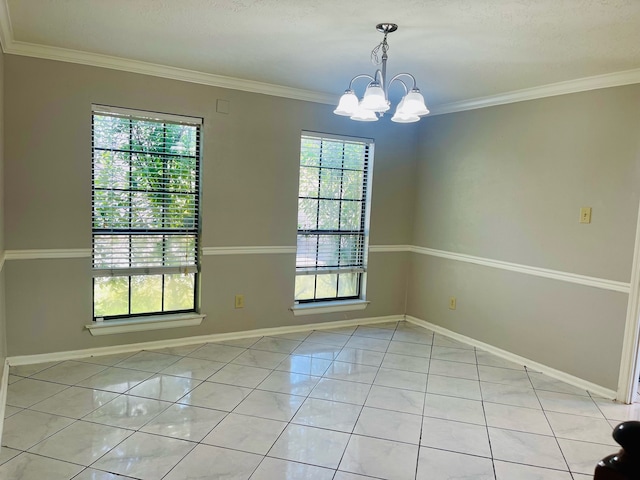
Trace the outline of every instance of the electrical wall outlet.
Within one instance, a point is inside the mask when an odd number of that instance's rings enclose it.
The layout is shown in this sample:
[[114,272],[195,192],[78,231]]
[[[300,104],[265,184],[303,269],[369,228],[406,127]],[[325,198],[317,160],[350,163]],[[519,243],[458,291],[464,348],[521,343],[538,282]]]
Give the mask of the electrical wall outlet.
[[454,310],[456,309],[456,297],[450,297],[449,302],[449,309]]
[[580,218],[579,223],[587,224],[591,223],[591,207],[582,207],[580,210]]
[[244,308],[244,295],[236,295],[235,298],[235,308],[237,309]]

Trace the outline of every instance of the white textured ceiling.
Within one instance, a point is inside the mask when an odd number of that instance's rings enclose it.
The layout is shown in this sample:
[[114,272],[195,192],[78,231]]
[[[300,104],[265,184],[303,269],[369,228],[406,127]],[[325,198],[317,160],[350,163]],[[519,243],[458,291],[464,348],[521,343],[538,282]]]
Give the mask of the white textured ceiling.
[[415,75],[428,103],[433,106],[587,77],[640,68],[640,0],[231,0],[6,0],[12,32],[11,41],[95,53],[255,81],[339,95],[346,88],[351,77],[359,73],[373,73],[374,69],[369,59],[370,51],[383,38],[374,28],[377,22],[399,23],[399,30],[389,36],[389,73],[409,72]]

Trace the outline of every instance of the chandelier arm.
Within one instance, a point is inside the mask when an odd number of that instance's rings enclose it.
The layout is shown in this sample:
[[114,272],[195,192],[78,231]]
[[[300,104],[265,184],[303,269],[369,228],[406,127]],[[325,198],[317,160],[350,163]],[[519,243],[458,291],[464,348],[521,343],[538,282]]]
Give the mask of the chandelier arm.
[[409,93],[409,90],[406,83],[397,77],[399,76],[397,75],[388,83],[389,89],[393,83],[393,82],[397,81],[397,82],[401,83],[404,88],[405,92],[405,95]]
[[[389,83],[389,85],[399,78],[404,76],[409,77],[412,81],[412,89],[416,89],[417,87],[417,83],[415,78],[412,74],[406,73],[399,73],[393,77]],[[406,83],[405,86],[406,88]]]
[[376,79],[370,75],[366,74],[359,74],[352,78],[349,84],[349,90],[353,90],[352,88],[353,82],[361,78],[366,78],[374,82],[376,81]]

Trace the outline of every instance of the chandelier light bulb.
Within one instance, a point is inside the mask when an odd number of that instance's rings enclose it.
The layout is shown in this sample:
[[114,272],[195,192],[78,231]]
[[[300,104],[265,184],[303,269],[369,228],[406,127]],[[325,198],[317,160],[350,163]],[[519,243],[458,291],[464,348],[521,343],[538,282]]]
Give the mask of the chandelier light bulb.
[[361,108],[375,112],[384,112],[388,111],[390,107],[386,97],[385,93],[380,84],[376,82],[370,83],[365,92],[363,99],[360,104]]
[[359,101],[353,90],[349,89],[341,96],[339,103],[337,107],[333,113],[337,115],[346,116],[352,117],[357,111],[359,106]]
[[371,122],[378,121],[378,117],[375,112],[363,108],[359,108],[357,112],[350,117],[353,120],[367,122]]
[[413,114],[419,116],[425,115],[429,113],[425,103],[424,98],[418,89],[414,87],[403,99],[403,113]]

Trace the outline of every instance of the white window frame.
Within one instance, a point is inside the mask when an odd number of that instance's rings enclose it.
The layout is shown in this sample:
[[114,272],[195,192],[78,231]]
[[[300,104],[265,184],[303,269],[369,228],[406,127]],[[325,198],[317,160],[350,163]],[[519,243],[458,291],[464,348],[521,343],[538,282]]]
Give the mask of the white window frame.
[[[162,261],[163,266],[143,266],[119,268],[111,268],[100,266],[96,252],[96,239],[105,235],[130,237],[128,254],[130,258],[133,247],[131,229],[121,228],[113,228],[110,233],[109,228],[96,228],[95,206],[92,221],[92,249],[93,279],[119,276],[162,275],[171,274],[193,274],[193,308],[183,309],[164,309],[164,297],[161,304],[162,310],[141,313],[131,312],[131,283],[129,283],[128,313],[107,317],[95,316],[95,297],[92,302],[93,318],[95,327],[87,328],[102,328],[108,325],[115,327],[123,322],[131,322],[131,326],[136,323],[150,324],[163,322],[165,326],[152,328],[170,328],[170,326],[180,326],[180,322],[191,321],[194,317],[202,321],[203,316],[199,314],[199,300],[200,230],[200,215],[202,140],[202,118],[192,117],[93,104],[92,109],[92,172],[95,168],[95,152],[99,149],[95,145],[94,116],[106,116],[126,118],[136,121],[186,125],[196,127],[195,182],[195,193],[185,193],[185,195],[195,195],[195,225],[178,229],[163,229],[149,228],[143,235],[149,237],[164,235],[166,237],[170,235],[195,236],[195,248],[188,254],[180,255],[179,265],[175,263],[165,265],[168,258],[176,258],[168,256],[163,246]],[[95,185],[95,178],[92,174],[92,204],[95,205],[95,196],[97,191],[109,191]],[[152,190],[160,195],[170,190]],[[136,331],[123,326],[122,331]],[[149,329],[144,327],[138,329]]]
[[[359,255],[362,263],[344,268],[337,266],[326,268],[319,266],[316,259],[315,265],[310,266],[301,264],[301,236],[317,235],[322,236],[324,231],[332,235],[339,235],[344,230],[321,230],[318,223],[316,229],[298,229],[297,234],[296,278],[303,275],[314,275],[317,281],[317,275],[327,274],[356,273],[360,276],[357,295],[340,298],[338,288],[336,288],[336,297],[330,297],[294,300],[294,305],[292,309],[294,315],[303,315],[365,309],[367,305],[366,296],[367,273],[371,200],[371,188],[373,175],[374,143],[373,139],[305,131],[301,132],[301,156],[298,168],[302,171],[303,142],[305,138],[311,138],[317,140],[331,142],[355,143],[365,146],[364,159],[364,175],[362,187],[361,221],[358,235],[363,235]],[[340,209],[343,201],[341,196],[338,200]],[[301,197],[299,192],[298,198],[299,202],[308,197]],[[317,282],[314,290],[314,297],[317,295]],[[321,167],[320,165],[319,182],[321,182]],[[342,172],[346,171],[342,162]],[[322,198],[318,189],[318,198]],[[300,205],[297,213],[300,215]]]

